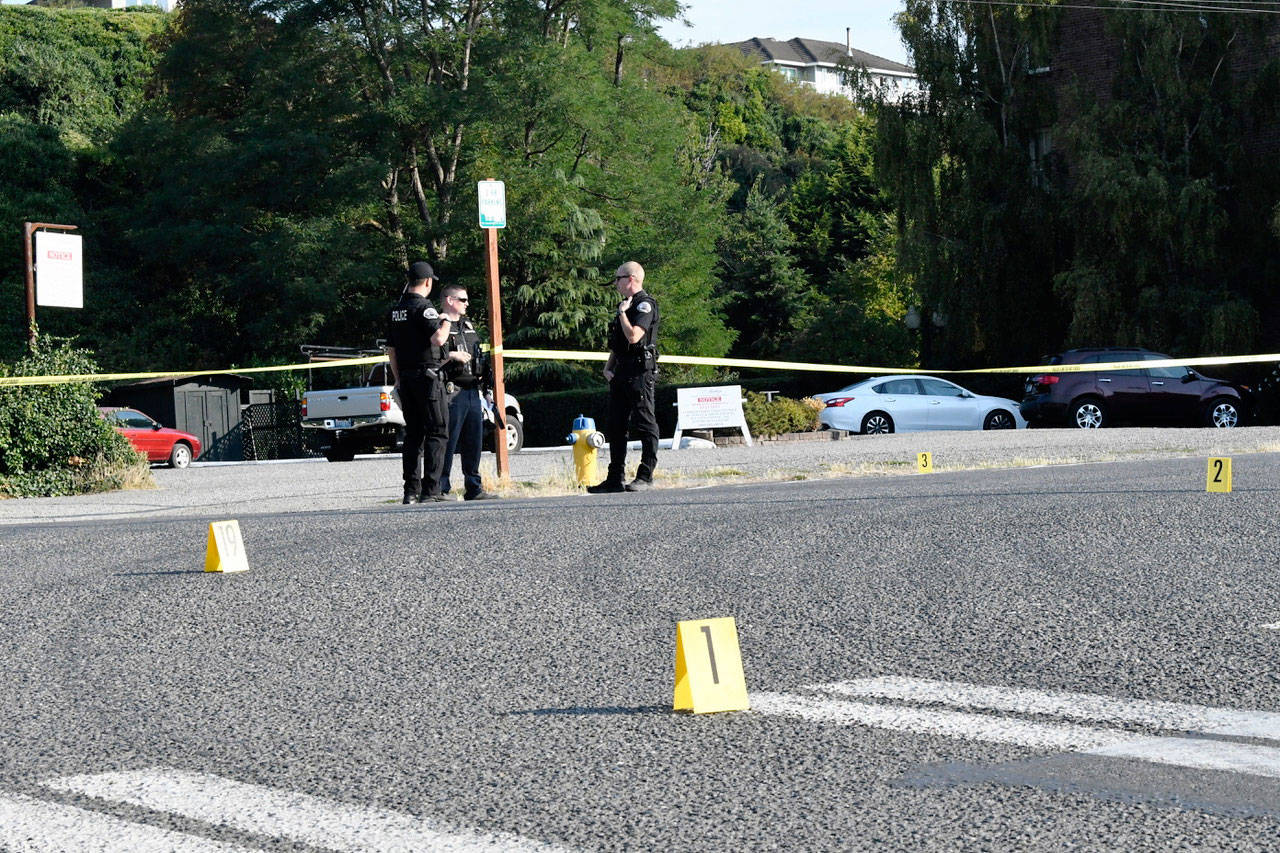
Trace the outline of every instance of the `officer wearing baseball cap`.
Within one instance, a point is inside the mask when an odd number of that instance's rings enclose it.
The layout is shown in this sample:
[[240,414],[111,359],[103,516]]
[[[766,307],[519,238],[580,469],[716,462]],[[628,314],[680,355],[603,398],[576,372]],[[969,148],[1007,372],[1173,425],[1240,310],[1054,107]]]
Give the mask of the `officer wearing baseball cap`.
[[405,430],[402,461],[404,490],[402,504],[442,500],[440,481],[448,438],[447,401],[441,368],[447,357],[445,346],[450,330],[450,321],[439,313],[428,298],[436,274],[429,263],[420,261],[410,265],[408,283],[399,300],[388,313],[387,353],[394,383],[399,393],[405,420]]

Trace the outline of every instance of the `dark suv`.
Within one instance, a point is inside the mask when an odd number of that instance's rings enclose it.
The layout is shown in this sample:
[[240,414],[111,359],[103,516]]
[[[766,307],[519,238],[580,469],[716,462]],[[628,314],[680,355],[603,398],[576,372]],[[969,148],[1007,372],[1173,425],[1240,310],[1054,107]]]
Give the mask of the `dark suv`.
[[[1248,387],[1208,378],[1187,367],[1153,367],[1140,369],[1045,373],[1027,378],[1020,410],[1030,425],[1064,423],[1081,428],[1098,428],[1122,422],[1145,423],[1174,423],[1224,428],[1235,427],[1243,421],[1249,392]],[[1048,365],[1071,365],[1165,360],[1168,356],[1136,348],[1093,348],[1071,350],[1045,359],[1042,363]]]

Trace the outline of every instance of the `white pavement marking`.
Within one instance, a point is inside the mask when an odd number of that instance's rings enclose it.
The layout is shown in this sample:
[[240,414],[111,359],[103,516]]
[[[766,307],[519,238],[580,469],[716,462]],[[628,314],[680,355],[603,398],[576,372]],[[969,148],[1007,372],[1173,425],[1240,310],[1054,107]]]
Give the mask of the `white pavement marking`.
[[750,693],[750,704],[753,711],[844,725],[862,725],[889,730],[984,741],[1040,749],[1079,751],[1147,740],[1146,736],[1126,732],[1059,723],[1040,723],[951,711],[928,710],[777,693]]
[[21,795],[0,795],[0,849],[12,853],[106,853],[110,851],[130,851],[134,853],[249,853],[249,849],[134,822],[67,805],[52,803]]
[[335,851],[485,851],[512,850],[551,851],[559,848],[506,833],[481,834],[455,830],[434,821],[392,811],[357,806],[295,792],[238,782],[216,776],[162,768],[66,777],[42,783],[47,787],[181,815],[213,825],[225,826],[268,837],[281,837]]
[[1128,743],[1088,750],[1086,754],[1134,759],[1155,763],[1199,769],[1243,773],[1272,778],[1280,778],[1280,749],[1236,742],[1172,737],[1153,737],[1137,743]]
[[[1041,750],[1058,750],[1192,768],[1280,778],[1280,748],[1208,738],[1156,737],[1126,731],[1052,722],[1033,722],[997,716],[778,693],[754,693],[749,696],[754,711],[842,725],[861,725],[893,730],[1021,746]],[[949,705],[992,711],[1047,715],[1112,723],[1131,724],[1210,735],[1248,737],[1280,741],[1280,714],[1108,697],[1085,694],[996,687],[899,677],[883,677],[809,686],[803,689],[843,695]]]
[[934,703],[957,707],[1055,716],[1067,719],[1139,725],[1162,729],[1280,740],[1280,713],[1226,709],[1171,702],[1128,699],[1080,693],[988,686],[889,676],[810,686],[806,689],[852,696],[871,697],[923,703]]

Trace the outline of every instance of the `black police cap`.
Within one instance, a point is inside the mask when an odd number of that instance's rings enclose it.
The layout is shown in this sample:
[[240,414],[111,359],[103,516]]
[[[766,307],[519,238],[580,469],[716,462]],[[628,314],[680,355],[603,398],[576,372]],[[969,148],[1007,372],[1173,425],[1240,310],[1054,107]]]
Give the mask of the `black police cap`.
[[439,281],[431,265],[423,261],[413,263],[410,267],[409,274],[410,280],[415,282],[425,279],[431,279]]

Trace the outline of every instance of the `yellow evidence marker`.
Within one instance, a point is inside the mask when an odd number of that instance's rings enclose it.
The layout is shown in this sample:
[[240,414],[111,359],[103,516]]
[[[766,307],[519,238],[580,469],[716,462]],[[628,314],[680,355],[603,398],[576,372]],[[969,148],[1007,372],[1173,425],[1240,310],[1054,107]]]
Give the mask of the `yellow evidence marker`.
[[677,623],[674,702],[672,710],[689,710],[696,714],[726,711],[747,710],[749,706],[734,617],[681,621]]
[[931,452],[919,452],[917,458],[917,473],[929,473],[933,471]]
[[1232,461],[1230,457],[1209,457],[1208,462],[1206,488],[1208,492],[1228,493],[1232,491],[1232,470],[1231,465]]
[[210,522],[207,543],[204,572],[232,572],[247,571],[249,568],[240,529],[237,520]]

